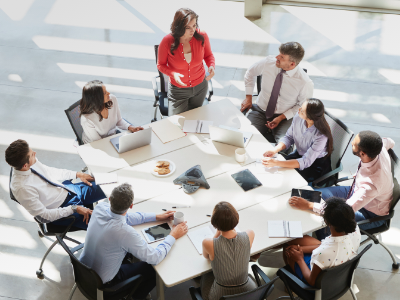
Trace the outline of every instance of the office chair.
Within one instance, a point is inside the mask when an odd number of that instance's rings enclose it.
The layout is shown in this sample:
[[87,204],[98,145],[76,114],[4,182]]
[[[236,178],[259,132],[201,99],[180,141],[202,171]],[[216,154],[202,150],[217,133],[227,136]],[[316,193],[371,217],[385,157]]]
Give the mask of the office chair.
[[293,274],[290,267],[286,266],[278,270],[277,274],[284,283],[290,296],[283,296],[276,299],[287,299],[296,300],[292,292],[296,293],[302,300],[335,300],[340,298],[349,290],[354,300],[357,300],[354,292],[352,288],[355,269],[356,269],[363,254],[371,248],[372,244],[369,244],[354,258],[338,266],[321,270],[321,271],[316,280],[314,287],[312,287],[300,280],[297,276]]
[[94,300],[103,300],[107,293],[112,293],[113,295],[106,298],[111,300],[126,299],[130,299],[142,281],[142,275],[137,275],[113,286],[109,287],[105,287],[99,275],[92,269],[83,264],[79,260],[65,243],[63,239],[65,235],[57,235],[56,237],[59,244],[62,246],[69,256],[74,271],[75,283],[70,293],[68,300],[71,300],[74,293],[77,287],[87,299]]
[[393,198],[390,207],[389,214],[385,216],[380,216],[370,219],[358,222],[358,226],[365,224],[384,220],[386,222],[379,227],[366,230],[360,229],[361,234],[367,236],[367,239],[361,242],[361,246],[365,244],[372,240],[375,244],[379,244],[388,252],[391,257],[393,262],[391,267],[394,269],[399,269],[399,264],[395,256],[389,248],[378,238],[380,234],[390,229],[391,221],[394,215],[395,210],[394,209],[400,198],[400,188],[398,180],[400,173],[400,167],[398,158],[392,149],[389,149],[388,153],[389,153],[391,160],[391,166],[392,170],[394,187],[393,190]]
[[[167,97],[169,77],[162,73],[158,69],[159,76],[152,77],[152,85],[155,98],[155,103],[154,101],[153,107],[155,107],[154,117],[151,122],[157,121],[157,111],[160,111],[161,118],[168,117],[168,97]],[[210,79],[208,82],[208,96],[204,99],[210,101],[213,94],[213,89],[212,82]],[[159,45],[154,46],[156,61],[156,65],[158,58],[158,49]],[[159,78],[159,83],[157,82],[157,78]]]
[[325,117],[330,127],[333,139],[333,151],[331,155],[331,162],[332,170],[324,175],[316,179],[311,183],[314,188],[328,187],[333,185],[337,185],[339,181],[338,176],[339,172],[343,170],[343,166],[341,162],[342,159],[354,135],[354,133],[342,122],[336,118],[326,111],[325,112]]
[[[267,299],[267,296],[269,296],[273,290],[274,286],[273,283],[280,277],[275,277],[274,279],[270,280],[266,274],[256,265],[252,265],[252,269],[258,286],[257,288],[251,291],[246,292],[239,294],[221,297],[220,300],[262,300]],[[200,288],[196,288],[192,286],[189,289],[191,296],[192,300],[203,300]],[[263,279],[264,283],[261,282],[260,277]]]
[[[75,222],[75,216],[71,215],[71,216],[65,217],[56,221],[63,220],[71,220],[71,223],[67,226],[57,225],[50,223],[41,223],[38,219],[34,217],[34,219],[38,226],[38,234],[40,238],[47,236],[57,236],[63,234],[68,240],[78,244],[76,247],[69,249],[73,253],[83,248],[84,244],[76,240],[66,236],[66,233],[71,232],[83,230],[83,229],[77,227],[73,227],[73,223]],[[51,246],[47,250],[43,257],[39,268],[36,272],[37,277],[40,279],[44,279],[43,265],[45,260],[47,256],[58,242],[56,239]],[[13,168],[11,168],[10,173],[9,187],[10,193],[10,198],[14,201],[20,204],[14,196],[11,190],[11,180]]]

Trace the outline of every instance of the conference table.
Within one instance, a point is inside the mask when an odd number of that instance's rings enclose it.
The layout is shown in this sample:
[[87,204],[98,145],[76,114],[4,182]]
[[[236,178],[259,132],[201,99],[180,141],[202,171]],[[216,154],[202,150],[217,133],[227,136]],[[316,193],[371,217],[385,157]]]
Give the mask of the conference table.
[[[225,99],[179,114],[178,121],[181,127],[185,120],[211,120],[215,126],[228,126],[253,134],[246,148],[246,161],[239,164],[234,157],[237,147],[212,141],[208,134],[187,133],[184,137],[163,144],[154,134],[150,145],[119,154],[112,145],[109,137],[79,147],[78,152],[91,173],[117,173],[118,183],[102,185],[100,186],[108,198],[113,188],[122,183],[126,182],[132,185],[135,195],[133,211],[162,213],[163,209],[172,210],[172,206],[190,206],[190,208],[175,209],[184,213],[189,228],[189,232],[210,224],[210,216],[215,205],[221,201],[228,201],[238,210],[240,218],[238,227],[242,230],[252,229],[255,233],[255,239],[251,249],[251,256],[286,242],[291,238],[268,238],[268,220],[301,221],[303,234],[309,233],[322,227],[321,217],[309,212],[301,211],[290,207],[288,203],[292,188],[310,189],[304,179],[293,169],[275,167],[271,168],[264,168],[260,161],[264,152],[273,147],[229,100]],[[164,287],[171,287],[211,271],[211,264],[196,249],[187,235],[186,235],[176,241],[171,250],[163,261],[154,267],[157,273],[157,292],[159,300],[164,300]],[[173,180],[195,165],[200,165],[210,189],[201,188],[192,194],[186,194],[180,185],[173,184]],[[235,182],[231,175],[245,169],[250,170],[263,185],[246,192]],[[176,166],[174,173],[166,177],[156,177],[151,173],[157,160],[172,160]],[[138,231],[163,222],[160,221],[133,226]],[[162,241],[150,244],[155,248]],[[142,126],[147,129],[151,124]]]

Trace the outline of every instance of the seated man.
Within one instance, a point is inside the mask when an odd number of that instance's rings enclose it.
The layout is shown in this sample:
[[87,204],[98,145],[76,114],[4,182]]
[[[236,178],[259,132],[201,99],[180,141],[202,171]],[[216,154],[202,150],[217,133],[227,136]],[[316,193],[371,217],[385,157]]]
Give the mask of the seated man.
[[[132,226],[148,222],[163,220],[169,220],[173,218],[174,211],[168,211],[162,214],[133,212],[128,213],[128,209],[133,207],[134,194],[130,185],[126,183],[113,189],[110,198],[110,204],[106,203],[99,203],[95,208],[92,215],[85,240],[85,246],[80,258],[82,263],[96,271],[106,286],[112,286],[134,276],[141,274],[143,279],[140,286],[133,296],[134,299],[145,299],[150,291],[156,286],[156,273],[151,265],[156,265],[164,259],[170,250],[175,241],[184,235],[189,230],[185,222],[181,223],[173,228],[170,233],[161,244],[154,248],[148,244]],[[128,252],[142,261],[131,264],[121,264]],[[112,297],[112,294],[108,293],[105,299]]]
[[[298,65],[304,56],[304,49],[298,42],[288,42],[279,47],[280,54],[276,57],[270,56],[252,65],[246,72],[244,82],[245,80],[246,99],[242,102],[241,111],[246,113],[251,107],[252,111],[248,114],[248,118],[252,123],[268,141],[273,142],[280,140],[286,133],[292,122],[292,118],[297,112],[305,100],[312,97],[313,91],[313,83],[305,71],[301,68]],[[256,104],[252,105],[252,95],[257,76],[262,75],[261,91],[257,99]]]
[[[322,192],[322,198],[327,199],[331,197],[338,197],[346,199],[348,204],[352,207],[355,212],[355,218],[357,222],[379,216],[383,216],[388,214],[393,196],[393,180],[391,170],[391,161],[387,150],[394,147],[394,141],[389,138],[381,138],[377,133],[370,131],[361,131],[352,142],[352,146],[353,154],[361,158],[352,186],[338,186],[316,189]],[[300,209],[304,210],[308,209],[321,214],[322,208],[320,203],[313,203],[299,197],[293,197],[289,199],[289,204]],[[360,225],[360,228],[365,230],[378,227],[382,225],[385,221],[380,221],[367,224]],[[329,230],[321,229],[316,232],[318,239],[321,240],[330,234]]]
[[[22,140],[16,140],[6,149],[5,156],[6,162],[14,168],[11,179],[10,187],[12,193],[18,202],[33,216],[42,223],[52,223],[58,225],[69,225],[71,220],[57,220],[73,214],[76,218],[75,222],[73,226],[81,228],[86,230],[90,215],[92,214],[93,203],[105,198],[105,196],[101,189],[94,183],[92,184],[88,181],[94,181],[93,177],[84,173],[49,167],[41,163],[36,157],[36,153],[31,149],[26,141]],[[80,177],[81,183],[73,184],[68,180]]]

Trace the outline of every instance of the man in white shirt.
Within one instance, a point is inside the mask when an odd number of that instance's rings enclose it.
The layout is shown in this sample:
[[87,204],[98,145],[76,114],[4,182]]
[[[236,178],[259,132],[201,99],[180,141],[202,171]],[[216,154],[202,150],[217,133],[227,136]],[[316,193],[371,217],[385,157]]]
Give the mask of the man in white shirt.
[[[73,214],[76,218],[75,222],[73,226],[86,229],[93,207],[93,203],[105,198],[105,196],[101,189],[94,183],[88,182],[94,180],[93,176],[83,173],[49,167],[41,163],[36,157],[36,153],[31,149],[26,141],[22,140],[16,140],[6,149],[5,156],[7,162],[13,169],[11,177],[10,188],[13,195],[20,204],[33,216],[41,222],[68,226],[72,220],[58,220]],[[79,178],[83,181],[74,185],[69,179]]]
[[[265,137],[271,142],[278,142],[280,138],[284,136],[292,121],[293,117],[306,99],[311,98],[313,93],[313,83],[305,71],[301,68],[298,65],[304,56],[304,49],[298,42],[288,42],[279,47],[280,54],[275,57],[269,56],[262,60],[252,65],[247,71],[244,78],[245,83],[246,99],[242,102],[241,109],[244,113],[250,109],[253,110],[248,114],[248,118],[251,122],[260,132]],[[256,79],[258,75],[262,75],[262,81],[260,93],[255,104],[252,103],[252,96]]]

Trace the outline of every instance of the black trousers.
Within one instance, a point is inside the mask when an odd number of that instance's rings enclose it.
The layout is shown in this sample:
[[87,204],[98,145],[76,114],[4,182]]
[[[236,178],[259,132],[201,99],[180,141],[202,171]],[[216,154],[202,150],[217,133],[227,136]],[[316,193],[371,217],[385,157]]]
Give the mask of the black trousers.
[[[307,182],[311,182],[327,173],[331,171],[331,161],[330,157],[322,157],[324,158],[319,158],[315,160],[313,164],[309,167],[303,170],[296,169],[296,170]],[[286,160],[295,159],[301,158],[303,156],[300,156],[296,149],[295,151],[286,156]]]

